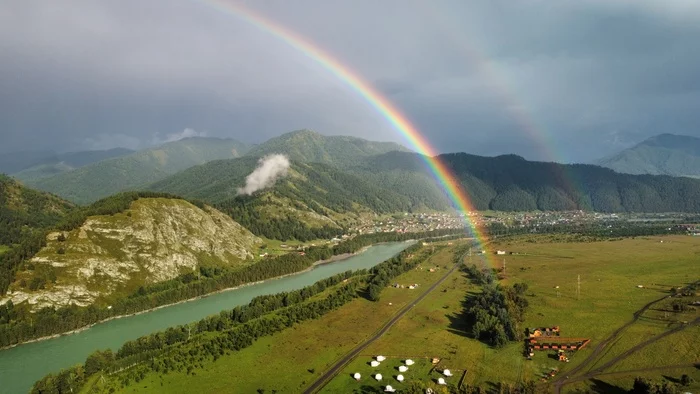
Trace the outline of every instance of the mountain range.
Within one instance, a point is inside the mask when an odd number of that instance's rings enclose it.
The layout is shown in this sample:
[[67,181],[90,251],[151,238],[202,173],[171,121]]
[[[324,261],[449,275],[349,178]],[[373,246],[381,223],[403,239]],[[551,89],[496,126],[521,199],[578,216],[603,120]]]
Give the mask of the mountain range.
[[[359,221],[397,212],[451,209],[452,203],[426,164],[429,158],[392,143],[379,143],[348,137],[328,137],[305,130],[284,135],[252,148],[230,139],[192,138],[90,164],[51,177],[30,181],[80,203],[112,195],[82,208],[55,195],[31,189],[12,178],[0,175],[0,290],[14,301],[29,300],[32,307],[106,302],[138,290],[139,286],[165,281],[204,266],[235,268],[252,262],[264,238],[285,241],[293,239],[304,241],[338,236]],[[473,206],[479,210],[524,211],[590,210],[604,212],[700,212],[700,180],[685,177],[622,174],[596,165],[533,162],[512,154],[493,157],[456,153],[437,156],[464,188]],[[272,153],[288,155],[290,161],[282,178],[250,195],[239,195],[239,190],[265,157]],[[113,193],[138,188],[149,192]],[[677,148],[692,153],[688,146]]]
[[669,134],[662,134],[650,138],[628,149],[622,151],[612,156],[598,160],[595,164],[615,170],[622,173],[700,177],[700,138],[688,136]]
[[[150,190],[199,199],[218,206],[245,225],[259,227],[255,233],[275,238],[286,228],[297,227],[296,236],[303,238],[333,233],[340,230],[362,213],[399,211],[448,210],[452,205],[425,164],[427,158],[392,142],[374,142],[352,137],[326,136],[307,130],[299,130],[272,139],[262,144],[250,147],[236,141],[201,137],[186,139],[90,164],[50,177],[26,181],[27,185],[50,192],[74,202],[84,204],[123,190]],[[700,193],[696,181],[666,176],[632,175],[618,173],[598,166],[532,162],[515,155],[485,157],[463,154],[442,154],[439,158],[456,175],[477,209],[508,210],[558,210],[579,209],[609,212],[624,211],[697,211],[695,193]],[[650,139],[605,161],[611,166],[627,163],[629,172],[671,173],[683,170],[683,175],[692,175],[692,158],[700,160],[700,139],[664,134]],[[286,155],[292,161],[289,175],[270,188],[246,197],[237,195],[237,190],[257,165],[258,159],[273,153]],[[683,160],[685,167],[671,165]],[[664,156],[673,160],[650,160]],[[647,171],[640,170],[642,161]]]
[[161,179],[195,165],[204,163],[212,160],[238,157],[247,151],[247,145],[231,139],[193,137],[165,144],[161,146],[136,152],[126,155],[97,162],[66,172],[45,178],[25,180],[25,184],[34,188],[52,193],[79,204],[87,204],[121,191],[134,189]]

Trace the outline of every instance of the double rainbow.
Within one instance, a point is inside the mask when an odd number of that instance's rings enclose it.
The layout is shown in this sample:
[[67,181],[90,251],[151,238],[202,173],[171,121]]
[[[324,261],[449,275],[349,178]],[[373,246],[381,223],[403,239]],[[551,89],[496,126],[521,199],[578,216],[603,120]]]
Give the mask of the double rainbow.
[[433,175],[440,184],[453,203],[456,209],[464,214],[465,220],[476,240],[481,247],[485,246],[486,236],[476,221],[469,216],[470,212],[475,211],[474,207],[459,181],[445,164],[437,157],[437,153],[424,137],[391,102],[358,75],[327,53],[303,37],[267,19],[261,15],[240,5],[221,0],[205,0],[204,2],[220,11],[230,14],[243,20],[280,39],[317,63],[327,70],[366,100],[371,106],[390,122],[393,126],[406,140],[414,150],[421,154]]

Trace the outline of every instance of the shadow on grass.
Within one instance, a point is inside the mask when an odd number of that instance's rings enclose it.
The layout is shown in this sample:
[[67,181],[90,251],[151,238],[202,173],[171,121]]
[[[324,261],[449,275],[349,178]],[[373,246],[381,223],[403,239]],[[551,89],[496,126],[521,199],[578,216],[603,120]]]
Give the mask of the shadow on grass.
[[382,393],[384,391],[379,388],[374,387],[367,385],[365,385],[357,389],[354,390],[353,393],[361,394]]
[[461,307],[459,312],[451,313],[445,315],[448,319],[450,323],[448,329],[449,332],[458,335],[474,339],[472,334],[473,323],[467,315],[466,311],[469,305],[469,300],[480,293],[472,291],[467,291],[466,297],[461,301],[460,305]]
[[610,394],[623,394],[628,393],[628,391],[618,386],[596,379],[591,379],[592,385],[591,389],[593,393]]
[[371,302],[375,302],[370,298],[369,293],[369,286],[365,286],[357,291],[357,293],[359,297]]
[[667,375],[662,375],[663,378],[673,383],[677,384],[681,384],[681,380],[679,378],[675,378]]

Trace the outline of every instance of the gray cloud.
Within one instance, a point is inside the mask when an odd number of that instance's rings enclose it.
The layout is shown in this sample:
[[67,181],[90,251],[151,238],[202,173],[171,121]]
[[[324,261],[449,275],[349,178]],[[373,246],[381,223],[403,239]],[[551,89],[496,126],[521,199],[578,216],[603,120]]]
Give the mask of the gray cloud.
[[[268,1],[246,3],[252,8],[317,43],[380,90],[416,124],[439,151],[461,151],[489,155],[513,152],[533,159],[585,161],[602,156],[655,134],[667,132],[700,136],[700,78],[695,70],[700,69],[700,3],[690,0],[665,1],[636,0],[568,2],[550,1],[382,1],[329,2],[302,0],[292,3]],[[405,141],[370,105],[326,70],[280,40],[234,16],[226,14],[202,1],[108,1],[72,0],[59,3],[27,0],[0,4],[0,121],[1,151],[36,149],[78,150],[122,146],[137,148],[167,141],[188,128],[209,136],[232,137],[252,144],[293,129],[310,128],[326,134],[345,134],[374,139]]]

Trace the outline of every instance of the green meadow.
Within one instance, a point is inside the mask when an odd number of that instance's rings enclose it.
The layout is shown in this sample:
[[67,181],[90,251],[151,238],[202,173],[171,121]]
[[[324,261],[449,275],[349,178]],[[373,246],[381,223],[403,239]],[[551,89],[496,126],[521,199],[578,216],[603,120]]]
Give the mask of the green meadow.
[[[513,342],[502,348],[496,349],[472,338],[463,310],[465,298],[480,291],[461,270],[454,271],[444,282],[413,308],[384,335],[368,347],[323,388],[321,392],[370,392],[383,389],[388,383],[399,390],[415,382],[437,388],[438,371],[448,367],[455,375],[446,379],[449,385],[458,386],[464,374],[464,384],[495,390],[501,383],[536,382],[540,392],[553,391],[553,382],[562,378],[592,355],[596,347],[616,330],[632,320],[634,313],[648,303],[669,295],[671,287],[680,287],[697,280],[697,259],[700,254],[700,238],[681,236],[647,237],[589,242],[573,242],[571,237],[525,236],[494,242],[491,248],[507,251],[505,256],[473,256],[465,262],[501,269],[505,257],[506,271],[499,274],[502,284],[527,283],[529,304],[523,327],[560,326],[562,337],[590,338],[587,348],[569,354],[570,363],[558,362],[553,351],[537,351],[531,361],[523,357],[523,342]],[[221,357],[217,362],[208,361],[193,375],[175,371],[165,375],[150,374],[141,382],[125,387],[124,392],[280,392],[301,392],[328,368],[379,329],[400,309],[441,277],[452,261],[454,246],[439,251],[417,269],[400,276],[394,281],[405,288],[386,287],[377,303],[360,298],[315,320],[302,323],[284,331],[257,341],[250,347]],[[579,390],[617,391],[629,389],[635,376],[676,381],[685,373],[700,381],[697,369],[689,366],[700,359],[697,326],[690,326],[621,358],[632,347],[700,316],[696,310],[675,313],[665,299],[651,308],[607,346],[563,387],[563,393]],[[406,357],[416,361],[400,384],[396,379],[397,368]],[[608,363],[612,364],[591,378],[575,382],[582,374],[596,370]],[[389,358],[377,368],[369,366],[372,357],[380,354]],[[554,378],[544,378],[554,367],[560,371]],[[650,368],[679,365],[684,368],[644,370]],[[380,382],[371,377],[376,371],[385,376]],[[351,377],[356,371],[363,375],[359,382]],[[418,289],[410,290],[404,286],[418,283]],[[432,358],[441,359],[433,371]],[[689,303],[697,297],[684,297]]]
[[[524,282],[529,285],[528,296],[529,306],[524,327],[560,326],[562,337],[590,338],[592,342],[585,348],[569,355],[570,363],[563,363],[555,359],[555,351],[537,351],[531,361],[524,358],[522,343],[513,343],[497,350],[471,338],[462,315],[462,303],[467,293],[480,291],[461,273],[457,272],[411,311],[386,334],[366,350],[367,354],[398,355],[405,357],[441,357],[441,365],[456,371],[468,371],[463,383],[487,388],[496,387],[501,382],[535,381],[544,389],[549,381],[542,378],[554,368],[559,368],[559,377],[585,360],[597,345],[633,317],[633,313],[650,301],[666,296],[671,286],[681,286],[695,279],[696,257],[700,252],[700,241],[690,237],[653,237],[593,242],[551,242],[548,238],[526,236],[492,244],[494,249],[506,250],[506,256],[490,256],[487,263],[472,256],[472,264],[484,264],[501,269],[505,257],[506,271],[501,280],[504,284]],[[594,369],[639,343],[678,325],[680,321],[689,320],[697,312],[675,313],[650,310],[585,370]],[[670,364],[700,360],[700,349],[685,336],[693,331],[682,331],[674,349],[661,346],[653,351],[634,353],[623,360],[645,366],[659,366],[659,359]],[[363,386],[348,377],[360,364],[351,364],[328,385],[331,391],[350,392]],[[380,390],[385,384],[370,380],[365,384]],[[611,377],[610,381],[626,387],[626,382]],[[421,381],[430,384],[435,378],[425,375]],[[651,373],[653,377],[662,378],[662,373]],[[580,297],[576,295],[580,275]],[[460,383],[454,377],[447,383]],[[565,386],[565,391],[578,386]]]

